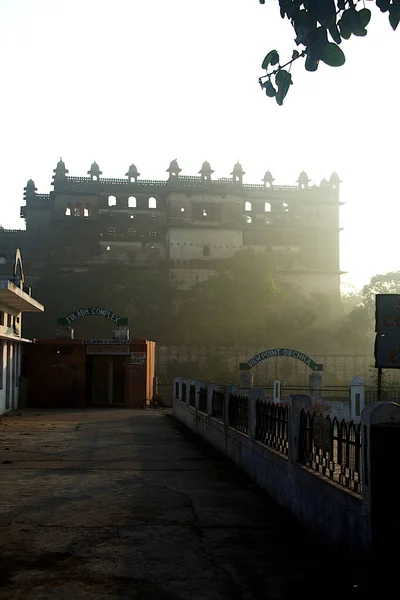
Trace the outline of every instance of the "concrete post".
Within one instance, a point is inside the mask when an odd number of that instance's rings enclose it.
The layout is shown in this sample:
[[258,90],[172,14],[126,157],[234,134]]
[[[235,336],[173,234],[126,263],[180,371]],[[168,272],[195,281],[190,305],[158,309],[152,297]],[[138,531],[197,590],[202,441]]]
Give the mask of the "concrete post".
[[288,424],[289,428],[288,435],[288,457],[290,462],[298,462],[300,458],[300,428],[301,412],[304,408],[305,413],[312,410],[312,399],[310,395],[291,395],[289,398],[289,407]]
[[182,378],[178,377],[174,378],[173,389],[173,401],[174,413],[175,411],[175,406],[181,401],[182,391]]
[[239,374],[240,384],[240,392],[242,395],[246,395],[249,390],[253,388],[253,374],[251,370],[241,370]]
[[276,381],[274,382],[273,395],[273,402],[276,403],[280,403],[281,399],[281,383],[280,381]]
[[210,382],[208,385],[207,394],[207,414],[210,419],[212,412],[212,402],[213,394],[214,390],[218,391],[218,384],[214,382]]
[[125,326],[117,326],[118,327],[112,331],[113,339],[129,340],[130,334],[129,329]]
[[187,397],[186,401],[189,406],[190,404],[190,395],[191,387],[194,386],[195,390],[195,400],[196,398],[196,380],[187,380],[187,387],[186,391],[187,393]]
[[319,403],[322,399],[322,374],[319,372],[312,372],[309,376],[309,387],[310,395],[312,399],[313,403]]
[[265,395],[263,391],[257,388],[253,388],[247,395],[249,399],[248,408],[249,437],[249,443],[256,439],[256,404],[257,400],[265,400]]
[[237,394],[237,386],[232,384],[228,384],[225,389],[224,406],[224,423],[225,427],[229,427],[229,405],[230,395],[233,394]]
[[196,389],[195,396],[195,407],[196,413],[199,409],[199,401],[200,391],[201,387],[205,387],[206,383],[202,380],[196,380],[195,383],[195,391]]
[[363,379],[355,375],[350,382],[350,411],[351,419],[359,423],[361,419],[361,413],[365,405],[365,383]]

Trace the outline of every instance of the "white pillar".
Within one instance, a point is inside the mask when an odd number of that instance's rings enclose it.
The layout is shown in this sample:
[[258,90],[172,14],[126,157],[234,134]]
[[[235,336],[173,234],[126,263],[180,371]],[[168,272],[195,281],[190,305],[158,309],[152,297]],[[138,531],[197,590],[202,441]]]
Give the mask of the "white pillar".
[[322,399],[322,374],[319,372],[312,372],[309,376],[309,389],[310,395],[314,403],[320,402]]
[[363,379],[355,375],[350,382],[350,410],[351,420],[358,422],[360,422],[361,418],[361,412],[365,405],[365,383]]

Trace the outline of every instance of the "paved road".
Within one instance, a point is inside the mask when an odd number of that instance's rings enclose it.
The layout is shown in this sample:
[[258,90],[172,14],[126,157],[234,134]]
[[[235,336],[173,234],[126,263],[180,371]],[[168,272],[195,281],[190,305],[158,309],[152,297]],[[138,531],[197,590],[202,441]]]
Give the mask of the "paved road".
[[331,553],[277,507],[232,466],[201,442],[194,440],[160,411],[104,410],[100,411],[43,411],[39,414],[29,411],[0,418],[0,598],[10,600],[101,600],[105,599],[196,600],[295,598],[304,593],[310,598],[357,594],[358,575],[346,555]]

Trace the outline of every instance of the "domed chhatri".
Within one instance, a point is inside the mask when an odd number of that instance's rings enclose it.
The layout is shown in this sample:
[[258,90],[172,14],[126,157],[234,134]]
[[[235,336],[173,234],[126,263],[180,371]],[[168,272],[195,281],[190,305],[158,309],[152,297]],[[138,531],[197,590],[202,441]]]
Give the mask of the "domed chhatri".
[[67,173],[69,172],[66,168],[64,161],[60,158],[55,169],[53,170],[54,174],[54,179],[56,179],[65,178]]
[[210,163],[208,161],[204,161],[200,170],[199,173],[201,176],[202,181],[211,181],[211,176],[214,172],[215,171],[211,169]]
[[35,197],[37,189],[33,180],[29,179],[24,189],[24,199]]
[[137,169],[137,167],[133,164],[131,164],[129,168],[127,173],[125,174],[130,182],[134,181],[137,182],[137,180],[140,175],[140,174]]
[[333,172],[330,178],[329,183],[331,188],[334,189],[339,189],[341,181],[337,173],[335,172]]
[[169,167],[169,168],[165,171],[169,173],[170,177],[178,177],[182,169],[180,169],[177,159],[175,159],[171,161]]
[[309,182],[311,181],[306,172],[303,170],[300,174],[298,180],[297,179],[298,187],[301,189],[307,189],[309,186]]
[[243,176],[246,174],[245,173],[242,166],[239,162],[239,160],[236,161],[238,162],[234,165],[233,170],[231,174],[234,182],[242,184],[243,180]]
[[100,170],[99,166],[96,161],[94,161],[91,166],[89,172],[88,170],[87,174],[90,175],[91,179],[95,181],[99,179],[102,173]]
[[323,178],[320,183],[320,187],[323,188],[327,188],[329,185],[328,180],[325,178]]
[[264,186],[265,188],[269,187],[273,187],[274,177],[273,179],[272,173],[268,170],[264,175],[263,180]]

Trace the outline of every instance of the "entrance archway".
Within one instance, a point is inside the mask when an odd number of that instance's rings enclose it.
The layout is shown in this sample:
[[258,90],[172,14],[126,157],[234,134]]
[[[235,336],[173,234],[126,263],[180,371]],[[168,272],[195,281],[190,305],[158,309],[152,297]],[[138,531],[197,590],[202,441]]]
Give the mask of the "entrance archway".
[[118,326],[128,326],[128,319],[124,317],[118,315],[108,309],[99,307],[84,307],[74,311],[66,316],[58,318],[58,325],[65,326],[69,326],[78,319],[89,316],[93,316],[102,317],[109,320],[113,323]]
[[263,360],[274,357],[290,357],[299,360],[308,366],[314,372],[323,372],[323,364],[317,363],[307,355],[296,350],[285,348],[276,348],[264,351],[254,356],[245,363],[240,363],[239,367],[241,371],[249,371],[256,365]]

